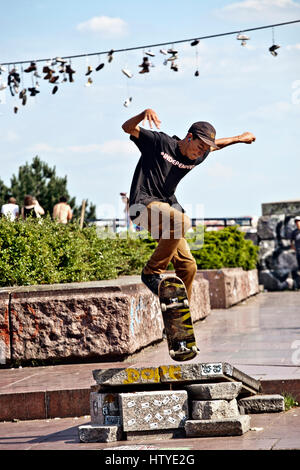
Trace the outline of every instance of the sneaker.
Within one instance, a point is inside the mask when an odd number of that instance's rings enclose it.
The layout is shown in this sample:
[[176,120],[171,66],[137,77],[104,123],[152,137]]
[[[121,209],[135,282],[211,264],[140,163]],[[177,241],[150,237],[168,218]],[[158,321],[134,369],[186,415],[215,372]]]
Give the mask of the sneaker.
[[158,288],[159,284],[162,279],[162,278],[159,274],[155,274],[145,275],[142,271],[141,278],[142,282],[156,295],[158,295]]

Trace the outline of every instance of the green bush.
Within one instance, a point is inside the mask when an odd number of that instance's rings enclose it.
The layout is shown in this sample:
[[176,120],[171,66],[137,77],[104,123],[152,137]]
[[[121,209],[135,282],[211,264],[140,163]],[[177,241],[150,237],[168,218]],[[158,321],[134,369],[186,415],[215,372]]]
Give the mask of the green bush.
[[258,261],[258,247],[254,245],[252,241],[248,240],[245,240],[245,234],[239,230],[237,226],[232,226],[216,231],[208,231],[204,230],[204,241],[201,249],[193,250],[193,237],[189,240],[188,240],[191,246],[191,251],[197,263],[198,269],[219,269],[225,267],[231,268],[236,267],[240,267],[246,270],[255,269]]
[[27,219],[26,221],[12,222],[4,218],[0,218],[0,286],[26,285],[77,282],[117,278],[120,275],[140,273],[146,261],[151,256],[153,243],[137,239],[124,239],[114,236],[99,237],[95,226],[86,227],[81,230],[76,223],[65,225],[52,222],[50,218],[40,219]]
[[[138,233],[130,236],[114,235],[104,230],[100,230],[93,226],[86,227],[81,230],[76,223],[62,225],[52,221],[49,216],[42,219],[27,219],[26,221],[12,222],[4,218],[0,218],[0,286],[44,284],[78,282],[116,278],[120,275],[126,275],[139,274],[156,246],[156,242],[147,235]],[[246,270],[252,269],[256,267],[258,249],[252,242],[244,240],[244,234],[235,227],[230,227],[223,230],[211,232],[204,231],[204,244],[201,249],[192,251],[199,269],[210,269],[226,267],[241,267]],[[192,242],[196,235],[192,234],[188,240],[193,248]]]

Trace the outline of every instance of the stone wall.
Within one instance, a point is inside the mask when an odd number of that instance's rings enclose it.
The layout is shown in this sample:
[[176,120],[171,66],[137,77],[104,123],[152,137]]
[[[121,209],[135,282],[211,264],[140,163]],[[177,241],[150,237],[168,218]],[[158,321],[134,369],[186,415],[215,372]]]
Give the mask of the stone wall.
[[295,216],[300,214],[300,201],[283,201],[265,204],[262,204],[262,216],[259,218],[257,226],[258,243],[260,248],[259,255],[259,281],[268,291],[277,291],[294,288],[300,286],[300,276],[298,272],[298,266],[295,251],[291,249],[291,241],[290,239],[292,232],[296,227],[294,220]]
[[[0,289],[0,335],[2,356],[2,363],[8,363],[12,360],[24,362],[34,360],[66,360],[99,358],[103,360],[107,358],[112,359],[125,357],[157,341],[162,341],[163,323],[158,300],[141,282],[139,276],[128,276],[114,280],[80,283],[18,287],[9,289]],[[194,321],[200,320],[210,314],[209,288],[207,281],[199,274],[195,280],[191,302],[191,313]]]
[[197,271],[203,275],[203,277],[209,281],[210,303],[212,309],[223,308],[228,308],[259,292],[258,274],[256,270],[245,271],[241,268],[224,268],[222,269]]

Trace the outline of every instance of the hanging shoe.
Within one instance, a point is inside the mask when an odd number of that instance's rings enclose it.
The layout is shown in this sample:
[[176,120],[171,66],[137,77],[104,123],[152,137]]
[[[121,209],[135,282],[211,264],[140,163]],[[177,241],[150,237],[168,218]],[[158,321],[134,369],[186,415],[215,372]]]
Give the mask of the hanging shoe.
[[52,94],[55,94],[58,90],[58,86],[56,85],[53,87]]
[[7,84],[3,83],[0,83],[0,91],[2,91],[6,89],[7,88]]
[[281,47],[278,45],[273,44],[269,49],[270,53],[274,56],[276,56],[279,54],[275,51]]
[[2,65],[0,65],[0,76],[2,72],[6,72],[6,67]]
[[74,82],[73,75],[73,74],[77,72],[72,69],[70,64],[67,64],[66,67],[66,72],[69,76],[69,82]]
[[160,51],[158,51],[164,55],[167,55],[169,53],[164,49],[160,49]]
[[198,77],[199,76],[199,72],[197,69],[194,74],[194,76]]
[[170,68],[175,71],[177,72],[178,70],[178,65],[173,62],[172,61],[171,66]]
[[60,57],[56,57],[55,61],[58,63],[63,64],[61,65],[65,65],[67,62],[67,60]]
[[127,69],[122,69],[122,71],[128,78],[132,78],[133,76],[133,74]]
[[39,89],[38,91],[36,87],[31,87],[27,89],[29,90],[28,91],[30,92],[30,96],[34,96],[32,97],[36,96],[36,94],[40,93]]
[[31,62],[30,66],[26,69],[25,68],[24,72],[29,73],[37,70],[36,64],[35,62]]
[[85,75],[87,76],[91,74],[93,70],[92,66],[88,66],[88,69],[86,74]]
[[114,51],[115,50],[111,49],[108,54],[108,61],[109,63],[112,62],[113,58],[113,55]]
[[14,112],[16,115],[18,111],[18,107],[16,105],[14,108]]
[[145,54],[151,57],[155,57],[155,53],[154,53],[150,50],[148,51],[146,51]]
[[130,97],[126,99],[123,105],[126,107],[128,107],[132,101],[132,97]]
[[43,73],[46,73],[45,77],[44,75],[44,80],[50,80],[55,72],[55,71],[51,69],[48,67],[44,67],[43,69]]
[[41,77],[38,72],[37,70],[36,70],[33,75],[38,78],[42,78]]
[[192,41],[190,45],[193,46],[195,46],[199,44],[200,42],[200,40],[194,39],[196,40]]
[[105,64],[104,63],[100,63],[96,68],[96,69],[94,70],[99,71],[103,68]]
[[143,63],[140,65],[138,66],[143,68],[142,69],[139,73],[141,74],[143,73],[147,73],[149,72],[150,62],[148,58],[149,57],[145,57],[143,59]]
[[59,78],[59,76],[54,76],[48,81],[51,83],[56,83],[56,82]]

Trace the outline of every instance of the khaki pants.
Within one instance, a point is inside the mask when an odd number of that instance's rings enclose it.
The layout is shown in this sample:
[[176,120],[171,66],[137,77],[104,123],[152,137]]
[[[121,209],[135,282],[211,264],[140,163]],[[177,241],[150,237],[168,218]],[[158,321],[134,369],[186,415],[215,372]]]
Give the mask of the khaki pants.
[[165,272],[170,262],[174,264],[176,275],[182,279],[186,287],[189,299],[191,298],[192,284],[197,271],[197,266],[184,235],[191,226],[191,221],[186,215],[171,207],[168,203],[158,202],[151,202],[138,218],[134,222],[150,232],[152,237],[158,242],[157,247],[149,260],[143,270],[144,274],[161,274]]

